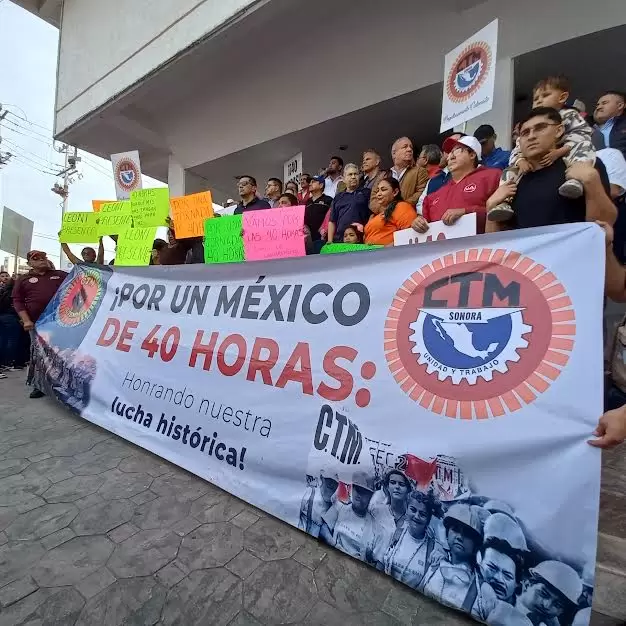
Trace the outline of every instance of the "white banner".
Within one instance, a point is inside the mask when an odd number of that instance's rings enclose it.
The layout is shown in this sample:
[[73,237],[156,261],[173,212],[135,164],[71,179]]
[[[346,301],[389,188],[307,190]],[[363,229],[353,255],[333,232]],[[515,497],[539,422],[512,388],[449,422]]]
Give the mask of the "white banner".
[[142,178],[139,152],[136,150],[111,155],[111,160],[115,184],[117,200],[129,199],[131,192],[142,188]]
[[604,254],[604,233],[594,224],[574,224],[375,251],[375,264],[349,254],[241,264],[131,268],[75,267],[38,323],[35,351],[39,384],[85,418],[161,456],[436,599],[492,624],[524,623],[525,614],[549,615],[564,626],[590,601],[593,582],[581,576],[595,565],[601,453],[587,444],[602,409],[602,319],[603,268],[587,262]]
[[498,19],[496,19],[450,52],[445,57],[444,79],[440,133],[450,129],[491,110],[493,106],[493,98],[495,82],[495,68],[497,57]]
[[394,246],[408,245],[457,238],[466,237],[476,235],[477,226],[476,213],[471,213],[461,217],[456,223],[450,226],[445,225],[442,221],[432,222],[428,224],[428,230],[424,233],[419,233],[411,228],[394,232]]
[[302,151],[284,163],[283,185],[290,181],[294,181],[299,184],[299,179],[303,171],[303,160]]

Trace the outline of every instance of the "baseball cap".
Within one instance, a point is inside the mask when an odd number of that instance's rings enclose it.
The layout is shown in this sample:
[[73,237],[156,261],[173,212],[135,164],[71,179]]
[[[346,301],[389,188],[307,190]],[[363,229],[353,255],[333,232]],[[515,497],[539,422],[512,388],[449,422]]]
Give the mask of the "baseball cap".
[[481,144],[495,135],[495,130],[492,126],[488,124],[484,124],[479,126],[474,133],[474,136]]
[[445,140],[442,147],[443,151],[449,154],[455,147],[461,145],[470,149],[476,153],[479,161],[482,159],[482,150],[480,142],[475,137],[467,135],[457,140],[450,137]]
[[311,177],[311,180],[314,180],[321,184],[325,184],[325,177],[322,175],[317,175],[319,176],[315,176]]
[[33,257],[38,256],[43,257],[41,258],[46,258],[46,252],[37,250],[32,250],[27,253],[26,257],[27,261],[30,261]]

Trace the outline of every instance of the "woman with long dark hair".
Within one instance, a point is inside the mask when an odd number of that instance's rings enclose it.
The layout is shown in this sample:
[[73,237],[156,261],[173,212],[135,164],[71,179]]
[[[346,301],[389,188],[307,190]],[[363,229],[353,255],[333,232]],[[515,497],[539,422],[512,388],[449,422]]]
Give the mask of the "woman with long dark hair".
[[394,244],[393,233],[410,227],[417,214],[414,206],[402,200],[399,182],[394,178],[384,178],[379,181],[372,194],[375,198],[376,202],[370,205],[375,212],[365,226],[365,243],[389,246]]

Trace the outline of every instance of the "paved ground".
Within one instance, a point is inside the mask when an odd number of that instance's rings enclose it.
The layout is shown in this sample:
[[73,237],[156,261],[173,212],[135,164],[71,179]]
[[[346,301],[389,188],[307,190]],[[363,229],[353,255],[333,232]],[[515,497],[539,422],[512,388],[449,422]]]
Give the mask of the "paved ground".
[[[322,624],[326,626],[429,625],[453,626],[476,623],[445,609],[363,565],[327,547],[198,478],[74,416],[47,399],[28,401],[22,373],[0,382],[0,626],[157,624],[250,626],[261,624]],[[626,479],[626,449],[607,457],[601,521],[601,566],[598,571],[597,608],[593,623],[599,626],[618,626],[626,616]]]

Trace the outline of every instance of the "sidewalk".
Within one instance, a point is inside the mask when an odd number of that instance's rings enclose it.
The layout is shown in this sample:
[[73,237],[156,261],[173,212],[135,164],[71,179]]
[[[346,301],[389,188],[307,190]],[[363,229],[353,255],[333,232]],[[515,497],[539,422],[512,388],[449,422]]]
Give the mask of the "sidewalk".
[[[326,626],[460,625],[477,623],[442,607],[352,559],[333,550],[204,481],[73,415],[48,399],[28,400],[22,372],[0,382],[0,626],[35,624],[79,625],[158,624],[251,626],[261,624],[322,624]],[[597,610],[591,623],[601,626],[618,626],[626,616],[626,449],[606,455],[601,522],[600,561],[596,589]]]

